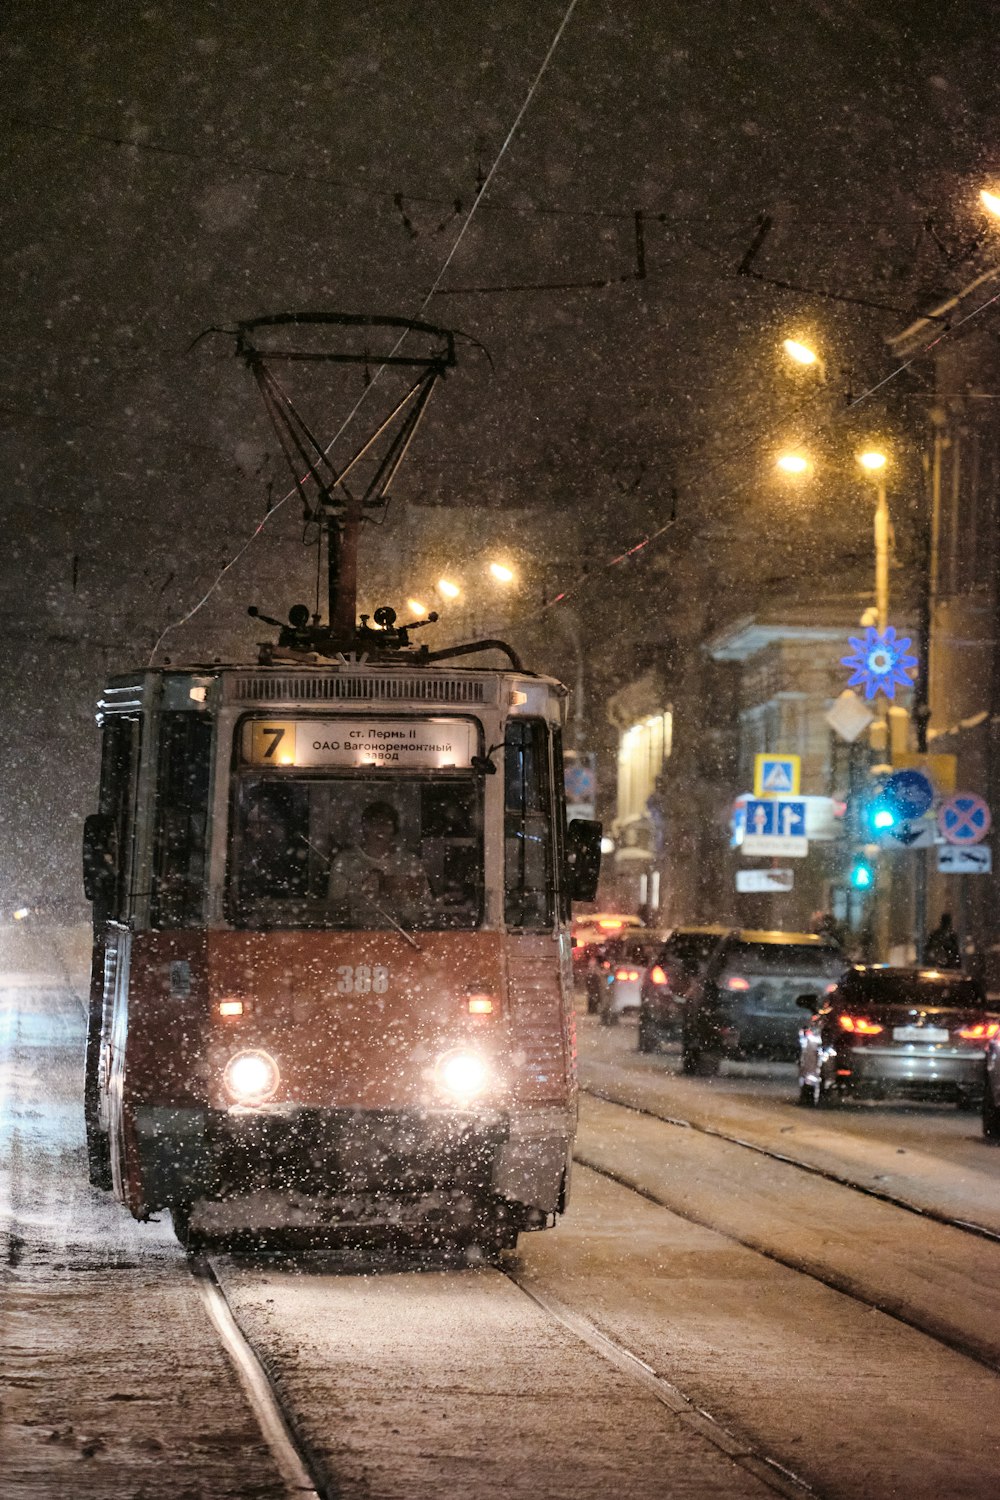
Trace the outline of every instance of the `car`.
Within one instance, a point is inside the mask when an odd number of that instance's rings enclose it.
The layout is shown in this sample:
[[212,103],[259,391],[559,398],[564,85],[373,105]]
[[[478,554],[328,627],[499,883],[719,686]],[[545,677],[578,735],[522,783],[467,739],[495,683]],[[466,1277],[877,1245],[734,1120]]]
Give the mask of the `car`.
[[724,1059],[760,1059],[793,1061],[798,1057],[800,1024],[799,999],[806,991],[818,998],[833,990],[849,963],[841,947],[828,936],[768,930],[736,929],[724,936],[715,948],[701,978],[693,983],[685,1000],[682,1033],[682,1069],[686,1074],[715,1075]]
[[595,971],[596,1009],[603,1025],[615,1025],[626,1011],[638,1011],[642,986],[647,969],[664,942],[662,931],[632,929],[605,945],[598,967]]
[[701,974],[720,940],[730,929],[720,925],[677,927],[671,932],[656,955],[643,980],[639,1007],[638,1050],[645,1053],[655,1052],[665,1043],[680,1040],[686,995],[692,984]]
[[[1000,1033],[1000,1012],[991,1011],[980,983],[960,971],[920,967],[858,966],[852,967],[801,1029],[798,1098],[805,1107],[820,1106],[834,1098],[902,1096],[951,1099],[961,1108],[979,1108],[984,1099],[987,1047]],[[809,1009],[812,997],[801,997],[802,1009]]]
[[571,931],[574,975],[578,981],[583,978],[592,966],[598,947],[625,931],[641,927],[642,923],[637,916],[612,913],[590,913],[575,918]]

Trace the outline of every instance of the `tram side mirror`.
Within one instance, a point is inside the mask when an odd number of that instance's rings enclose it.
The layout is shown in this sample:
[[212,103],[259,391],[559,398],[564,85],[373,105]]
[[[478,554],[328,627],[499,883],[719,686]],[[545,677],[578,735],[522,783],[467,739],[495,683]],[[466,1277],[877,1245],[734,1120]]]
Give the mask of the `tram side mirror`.
[[497,771],[497,766],[489,757],[476,754],[471,757],[471,765],[474,770],[480,774],[485,775],[494,775]]
[[582,819],[574,819],[569,823],[567,833],[567,866],[571,899],[581,901],[592,901],[596,895],[600,871],[602,827],[600,822]]
[[85,897],[92,901],[99,898],[115,880],[118,863],[117,830],[114,818],[106,814],[92,814],[85,818],[83,836],[83,878]]

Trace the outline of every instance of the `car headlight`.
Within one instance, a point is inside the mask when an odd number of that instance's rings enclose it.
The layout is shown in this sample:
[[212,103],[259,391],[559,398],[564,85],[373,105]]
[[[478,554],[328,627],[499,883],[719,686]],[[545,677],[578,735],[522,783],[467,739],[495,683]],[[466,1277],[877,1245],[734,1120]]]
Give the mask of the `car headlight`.
[[224,1074],[225,1088],[236,1103],[247,1105],[258,1104],[272,1097],[277,1091],[280,1079],[278,1067],[273,1058],[263,1051],[245,1051],[235,1054],[227,1063]]
[[435,1070],[435,1076],[440,1088],[459,1102],[470,1101],[483,1093],[490,1081],[490,1070],[484,1059],[475,1052],[459,1049],[443,1054],[438,1060]]

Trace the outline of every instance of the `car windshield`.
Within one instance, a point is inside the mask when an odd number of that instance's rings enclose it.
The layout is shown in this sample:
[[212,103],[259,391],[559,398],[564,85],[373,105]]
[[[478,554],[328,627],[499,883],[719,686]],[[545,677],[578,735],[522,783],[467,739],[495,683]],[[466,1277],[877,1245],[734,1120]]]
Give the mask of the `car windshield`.
[[838,948],[800,943],[778,943],[738,942],[726,948],[721,958],[724,971],[750,975],[787,975],[838,978],[843,972],[847,962]]
[[841,988],[841,998],[870,1005],[887,1005],[973,1009],[985,1009],[986,999],[980,986],[973,980],[959,973],[945,979],[934,979],[887,970],[850,975]]

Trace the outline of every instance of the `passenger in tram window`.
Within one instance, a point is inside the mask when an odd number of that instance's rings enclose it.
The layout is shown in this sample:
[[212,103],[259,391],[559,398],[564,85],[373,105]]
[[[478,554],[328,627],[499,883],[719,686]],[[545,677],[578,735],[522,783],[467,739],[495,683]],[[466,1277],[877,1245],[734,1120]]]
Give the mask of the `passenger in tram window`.
[[400,841],[398,812],[390,802],[378,801],[366,805],[361,816],[361,837],[358,845],[343,850],[335,856],[330,869],[329,900],[338,912],[346,912],[352,922],[367,923],[380,916],[403,922],[418,921],[426,916],[431,904],[431,892],[423,864]]

